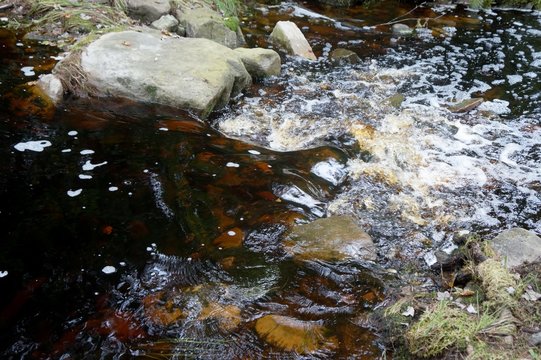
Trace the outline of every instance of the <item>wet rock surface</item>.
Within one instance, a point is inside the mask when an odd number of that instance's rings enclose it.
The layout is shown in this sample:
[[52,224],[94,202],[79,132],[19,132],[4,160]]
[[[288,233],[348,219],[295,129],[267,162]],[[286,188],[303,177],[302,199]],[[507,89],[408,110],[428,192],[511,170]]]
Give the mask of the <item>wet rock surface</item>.
[[63,85],[58,77],[52,74],[47,74],[40,77],[37,83],[37,85],[45,94],[49,96],[54,103],[57,104],[63,99],[64,91]]
[[301,354],[310,353],[331,344],[326,341],[324,336],[325,328],[320,324],[316,322],[312,322],[304,321],[289,317],[277,315],[267,315],[258,319],[255,326],[258,335],[270,344],[287,351],[294,351]]
[[317,59],[310,45],[296,24],[290,21],[278,21],[276,24],[270,36],[270,40],[289,54],[299,56],[311,60],[315,60]]
[[541,257],[541,238],[532,232],[522,228],[514,228],[502,232],[489,242],[502,259],[506,266],[512,268],[523,264],[524,263],[530,263],[540,259]]
[[228,103],[230,97],[234,96],[251,84],[251,78],[236,53],[225,47],[207,39],[176,38],[164,36],[157,32],[144,32],[127,31],[105,35],[90,45],[82,54],[81,63],[82,69],[87,73],[89,81],[104,95],[121,96],[145,102],[152,102],[192,110],[204,117],[214,109],[219,108]]
[[338,65],[351,64],[355,64],[361,61],[358,55],[353,51],[346,49],[340,48],[336,48],[338,49],[335,49],[330,53],[329,58],[334,64]]
[[297,259],[306,260],[315,260],[313,259],[332,261],[348,259],[375,260],[376,256],[375,251],[375,247],[370,236],[367,233],[360,229],[353,218],[349,216],[334,216],[327,218],[319,219],[308,224],[298,225],[293,228],[288,236],[288,239],[284,242],[286,251]]

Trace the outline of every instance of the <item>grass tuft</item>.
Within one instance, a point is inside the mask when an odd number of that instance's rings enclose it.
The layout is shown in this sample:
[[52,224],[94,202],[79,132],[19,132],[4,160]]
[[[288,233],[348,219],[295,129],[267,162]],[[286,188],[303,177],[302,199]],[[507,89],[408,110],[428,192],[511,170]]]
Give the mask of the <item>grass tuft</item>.
[[447,301],[443,301],[438,303],[430,309],[425,312],[421,317],[406,333],[406,340],[409,351],[414,355],[423,358],[428,358],[442,354],[443,352],[452,348],[463,350],[480,335],[482,331],[493,325],[497,319],[492,315],[485,312],[480,315],[470,315],[464,310],[455,307]]

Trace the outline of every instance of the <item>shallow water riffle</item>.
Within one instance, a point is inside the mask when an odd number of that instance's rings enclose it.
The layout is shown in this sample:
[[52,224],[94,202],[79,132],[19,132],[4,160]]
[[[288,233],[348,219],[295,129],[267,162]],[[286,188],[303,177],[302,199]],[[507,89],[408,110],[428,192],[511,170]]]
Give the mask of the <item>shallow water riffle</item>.
[[[283,67],[281,76],[256,89],[217,121],[218,128],[230,136],[281,151],[295,150],[330,144],[359,149],[348,159],[346,182],[329,206],[328,214],[354,214],[379,243],[381,254],[395,260],[404,256],[426,257],[428,264],[432,263],[432,248],[450,246],[453,231],[472,230],[490,235],[513,225],[541,232],[540,189],[541,82],[539,77],[541,46],[541,16],[538,12],[511,10],[475,11],[458,6],[420,7],[382,16],[389,4],[370,8],[332,9],[307,3],[284,3],[258,10],[269,13],[267,17],[298,22],[319,56],[319,61],[310,63],[289,58]],[[344,66],[332,66],[328,55],[340,46],[357,51],[362,63]],[[389,21],[396,16],[415,29],[413,36],[393,35]],[[250,39],[258,44],[265,44],[265,37],[254,32]],[[468,107],[468,99],[478,99],[477,106]]]

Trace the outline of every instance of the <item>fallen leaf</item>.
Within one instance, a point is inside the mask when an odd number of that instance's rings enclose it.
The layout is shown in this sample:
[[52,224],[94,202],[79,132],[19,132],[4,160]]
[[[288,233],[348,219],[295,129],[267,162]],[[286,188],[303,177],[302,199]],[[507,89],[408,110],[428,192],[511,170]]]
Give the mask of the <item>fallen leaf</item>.
[[475,291],[468,289],[463,289],[465,290],[461,291],[459,295],[462,297],[467,297],[475,295]]

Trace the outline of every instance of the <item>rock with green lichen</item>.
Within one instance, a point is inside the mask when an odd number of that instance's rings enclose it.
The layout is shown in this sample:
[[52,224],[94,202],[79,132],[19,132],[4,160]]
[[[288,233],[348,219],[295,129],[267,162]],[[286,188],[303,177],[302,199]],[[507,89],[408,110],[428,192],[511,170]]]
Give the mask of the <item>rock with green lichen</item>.
[[233,31],[230,18],[225,19],[217,12],[205,7],[192,8],[194,9],[186,8],[176,11],[176,15],[184,29],[187,37],[198,38],[206,38],[233,49],[241,46],[245,43],[241,30],[236,26]]

